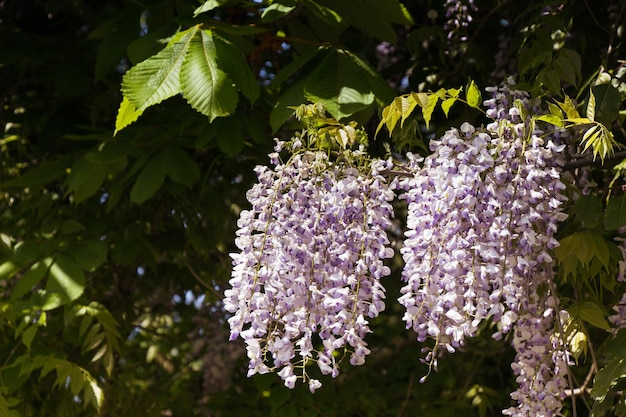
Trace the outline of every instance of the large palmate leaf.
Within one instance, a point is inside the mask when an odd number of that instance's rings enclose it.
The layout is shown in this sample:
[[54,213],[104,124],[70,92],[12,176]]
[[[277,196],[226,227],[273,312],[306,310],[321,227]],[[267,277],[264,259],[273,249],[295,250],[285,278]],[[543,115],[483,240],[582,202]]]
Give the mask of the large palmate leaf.
[[193,34],[189,43],[189,47],[180,72],[180,84],[184,97],[193,108],[213,120],[217,117],[228,115],[235,110],[238,99],[238,94],[229,76],[217,66],[216,49],[210,32],[201,30]]
[[188,30],[178,33],[161,52],[130,69],[123,78],[122,89],[124,96],[117,115],[115,133],[137,120],[145,109],[177,94],[181,94],[194,109],[208,117],[211,122],[217,117],[227,116],[235,111],[238,101],[238,88],[252,103],[258,98],[260,91],[258,83],[240,50],[230,42],[218,36],[211,31],[202,29],[202,25],[196,25]]
[[242,93],[246,97],[252,102],[256,101],[260,94],[260,88],[257,80],[246,61],[245,57],[235,45],[213,32],[212,37],[215,46],[217,65],[226,72],[234,82],[237,87]]
[[122,81],[122,92],[139,112],[149,107],[177,94],[181,91],[179,73],[192,39],[198,29],[195,27],[187,31],[181,33],[178,41],[172,43],[155,55],[132,68],[126,73]]

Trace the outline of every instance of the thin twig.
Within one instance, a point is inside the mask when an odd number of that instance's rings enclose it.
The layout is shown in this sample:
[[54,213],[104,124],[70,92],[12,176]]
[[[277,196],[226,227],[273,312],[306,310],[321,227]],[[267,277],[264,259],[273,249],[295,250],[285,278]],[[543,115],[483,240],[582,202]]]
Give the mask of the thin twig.
[[587,166],[596,165],[601,166],[608,162],[612,162],[626,158],[626,151],[621,151],[615,153],[604,161],[599,160],[599,161],[595,158],[584,158],[569,162],[565,164],[563,170],[567,171]]
[[204,288],[208,290],[220,299],[222,299],[223,295],[214,288],[206,283],[197,273],[189,263],[185,263],[188,269],[191,274]]
[[410,378],[406,393],[401,407],[398,414],[398,417],[402,417],[402,416],[408,405],[408,404],[411,394],[413,387],[414,381],[414,377],[415,373],[413,371],[410,376]]
[[580,387],[573,389],[566,389],[565,392],[566,396],[575,396],[580,395],[586,392],[587,390],[587,386],[590,382],[592,378],[595,373],[596,369],[594,364],[592,364],[586,377],[583,383]]

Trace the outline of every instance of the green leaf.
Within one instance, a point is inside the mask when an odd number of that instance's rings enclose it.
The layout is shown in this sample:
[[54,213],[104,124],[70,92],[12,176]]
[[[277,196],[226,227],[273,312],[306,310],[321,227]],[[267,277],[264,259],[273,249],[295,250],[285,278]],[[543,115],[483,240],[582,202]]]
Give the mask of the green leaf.
[[55,293],[59,295],[62,303],[65,304],[77,299],[83,293],[86,281],[84,273],[72,258],[64,254],[58,254],[55,259],[49,270],[49,274],[46,286],[46,291],[50,293]]
[[220,120],[217,138],[217,143],[220,150],[231,156],[240,152],[244,146],[244,133],[243,126],[235,116],[234,116]]
[[137,32],[136,23],[142,10],[131,4],[121,14],[106,22],[96,29],[90,34],[90,38],[100,37],[104,38],[98,43],[95,66],[95,72],[94,76],[96,81],[102,80],[126,55],[126,46],[137,37]]
[[605,330],[610,330],[610,326],[606,319],[602,308],[595,303],[590,301],[586,301],[579,306],[578,313],[580,318],[598,328]]
[[482,102],[481,93],[476,84],[471,79],[466,89],[467,93],[467,103],[472,107],[476,108],[480,108]]
[[622,99],[619,91],[609,83],[593,86],[590,93],[593,94],[596,100],[595,110],[596,108],[596,120],[607,126],[609,126],[618,119]]
[[352,52],[347,50],[342,50],[360,69],[364,78],[368,83],[371,90],[374,94],[376,103],[381,107],[392,100],[395,94],[394,90],[389,85],[380,75],[380,74],[371,67],[368,63]]
[[57,160],[48,160],[27,170],[19,175],[19,176],[12,179],[0,182],[0,188],[19,187],[29,187],[49,183],[65,175],[70,159],[68,158],[64,158]]
[[608,341],[605,347],[603,352],[605,361],[609,361],[626,357],[626,329],[620,329],[614,337]]
[[283,0],[282,2],[275,1],[263,10],[261,17],[261,21],[265,23],[273,22],[274,21],[285,16],[295,9],[295,1],[287,1]]
[[234,86],[228,75],[217,66],[215,45],[210,32],[201,30],[196,32],[191,36],[180,72],[180,85],[185,99],[194,109],[207,116],[211,122],[217,117],[229,115],[234,111],[237,105],[238,95]]
[[584,152],[590,147],[592,147],[594,154],[598,153],[598,141],[602,132],[602,131],[599,125],[594,125],[585,131],[585,132],[581,141],[581,145],[584,145],[583,152]]
[[82,392],[83,396],[83,407],[92,406],[99,412],[104,403],[104,394],[97,382],[85,369],[69,361],[50,356],[45,356],[41,355],[33,358],[29,366],[30,372],[40,368],[40,380],[54,370],[56,374],[55,382],[52,388],[63,387],[68,387],[68,381],[70,390],[75,397]]
[[576,51],[569,49],[562,49],[557,56],[553,64],[553,65],[560,77],[575,87],[581,76],[581,57]]
[[586,114],[586,116],[589,120],[594,121],[595,119],[595,110],[596,102],[595,97],[592,90],[590,93],[587,105]]
[[322,62],[308,80],[305,89],[305,95],[310,101],[323,104],[330,114],[337,120],[350,116],[357,112],[366,108],[374,102],[374,95],[368,81],[363,75],[361,68],[349,55],[339,50],[328,55],[326,59]]
[[95,194],[101,187],[106,177],[108,170],[106,165],[92,163],[84,159],[84,157],[77,160],[77,162],[72,166],[71,171],[64,182],[64,184],[67,188],[67,195],[73,194],[74,202],[78,204]]
[[302,4],[310,10],[320,19],[324,22],[332,26],[343,26],[343,19],[340,15],[330,8],[325,6],[321,5],[319,1],[307,0],[300,0]]
[[183,149],[178,146],[171,145],[164,148],[157,156],[162,162],[162,164],[167,174],[174,182],[188,186],[197,181],[200,177],[200,169],[198,165]]
[[402,96],[395,98],[394,102],[396,106],[400,106],[402,119],[401,122],[401,127],[403,127],[406,120],[411,116],[413,111],[417,105],[417,103],[411,95],[407,96]]
[[589,228],[595,227],[598,223],[602,216],[602,202],[596,197],[592,195],[584,195],[576,201],[571,211],[578,216],[577,217],[584,227]]
[[5,280],[9,278],[18,271],[19,271],[20,267],[20,266],[15,263],[11,261],[7,261],[1,264],[0,265],[0,280]]
[[558,105],[551,102],[547,102],[550,113],[550,114],[555,116],[560,119],[564,118],[563,117],[563,112],[559,106]]
[[546,122],[558,127],[563,127],[564,123],[561,117],[553,115],[554,114],[547,114],[536,117],[536,120]]
[[62,234],[73,234],[81,231],[85,231],[86,229],[84,225],[75,220],[71,219],[67,219],[62,223],[61,228],[60,230]]
[[610,388],[616,384],[621,379],[626,378],[626,358],[622,358],[611,361],[598,371],[594,379],[594,383],[591,392],[591,396],[595,398],[601,397],[607,394]]
[[38,329],[38,325],[32,325],[26,329],[22,334],[22,342],[29,352],[31,347],[32,341],[33,341]]
[[604,395],[596,398],[594,402],[591,410],[590,417],[600,417],[605,416],[608,411],[614,408],[613,406],[616,393],[617,392],[611,391]]
[[230,0],[206,0],[202,5],[194,10],[194,17],[202,13],[209,11],[226,4],[232,1]]
[[309,48],[296,55],[288,64],[278,71],[272,81],[272,85],[279,86],[289,79],[292,76],[303,69],[307,63],[317,57],[322,52],[328,51],[328,47],[320,47],[316,48]]
[[281,95],[276,102],[270,114],[270,125],[275,133],[294,113],[290,107],[298,106],[306,101],[304,94],[304,88],[307,83],[305,79],[301,79],[292,85],[285,91]]
[[565,112],[566,116],[570,121],[580,119],[580,115],[576,109],[576,107],[570,98],[566,95],[563,102],[562,103],[557,101],[557,103],[561,109]]
[[552,93],[561,96],[561,86],[560,82],[561,80],[557,72],[549,67],[548,68],[544,68],[538,73],[537,80],[543,84]]
[[442,109],[443,110],[446,117],[448,117],[449,113],[449,111],[452,106],[456,101],[457,100],[455,97],[451,97],[444,100],[441,105]]
[[397,40],[395,30],[392,23],[397,23],[403,25],[409,25],[413,24],[413,20],[407,10],[401,3],[396,0],[362,0],[356,8],[352,2],[336,1],[317,1],[321,3],[337,12],[346,22],[360,30],[365,34],[369,36],[373,36],[381,40],[388,41],[395,44]]
[[379,131],[383,123],[387,128],[391,136],[398,122],[402,116],[402,111],[395,99],[389,106],[383,108],[381,121],[377,129],[376,134]]
[[167,46],[157,54],[131,68],[124,76],[122,82],[122,91],[138,111],[143,111],[147,108],[177,94],[181,91],[180,78],[180,71],[191,40],[199,29],[195,26],[177,35],[180,40]]
[[69,252],[79,266],[85,270],[92,271],[99,267],[107,260],[108,250],[108,243],[98,240],[86,239],[78,242],[70,247]]
[[52,262],[52,258],[46,258],[48,259],[34,263],[29,270],[24,273],[18,280],[11,294],[11,300],[16,300],[33,290],[33,289],[46,275],[49,266]]
[[576,361],[577,363],[579,358],[582,354],[586,355],[588,348],[588,342],[587,337],[585,333],[581,331],[574,333],[569,339],[568,342],[570,352]]
[[555,254],[563,273],[566,280],[570,275],[575,276],[578,264],[577,250],[579,245],[579,234],[575,233],[560,240],[559,246],[555,248]]
[[[217,63],[219,67],[225,71],[236,86],[251,103],[254,103],[258,98],[260,94],[260,88],[257,80],[240,49],[232,43],[215,33],[213,33],[213,39],[215,47]],[[209,33],[205,31],[202,33]]]
[[159,158],[154,157],[149,160],[137,178],[130,192],[130,200],[137,204],[141,204],[154,195],[162,185],[165,179],[167,172],[163,166]]
[[617,230],[622,227],[626,225],[626,196],[622,195],[622,196],[615,197],[610,199],[607,205],[605,214],[604,219],[604,225],[607,230]]
[[114,136],[123,129],[127,126],[136,121],[143,112],[143,110],[138,110],[135,106],[129,99],[127,96],[124,96],[117,113],[115,124]]
[[429,125],[432,115],[433,112],[436,107],[439,97],[435,94],[430,94],[428,97],[428,101],[426,106],[422,108],[422,112],[423,116],[427,129],[429,128]]

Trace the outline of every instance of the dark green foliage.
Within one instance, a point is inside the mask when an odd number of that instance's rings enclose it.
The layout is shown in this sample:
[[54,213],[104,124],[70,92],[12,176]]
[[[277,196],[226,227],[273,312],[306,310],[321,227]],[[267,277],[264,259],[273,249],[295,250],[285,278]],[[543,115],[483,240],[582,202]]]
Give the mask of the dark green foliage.
[[[337,122],[365,127],[372,154],[382,154],[387,141],[393,150],[427,151],[428,139],[464,121],[482,124],[481,102],[490,95],[483,88],[500,83],[505,74],[515,75],[523,88],[549,103],[551,114],[537,118],[537,123],[579,128],[581,149],[586,146],[607,163],[625,142],[623,101],[626,93],[623,28],[625,6],[618,1],[612,17],[602,2],[583,2],[478,0],[466,42],[454,43],[446,38],[444,1],[352,0],[287,0],[258,2],[229,0],[24,0],[0,2],[0,126],[4,127],[0,142],[0,416],[343,416],[493,416],[508,407],[515,384],[510,367],[513,354],[506,343],[490,339],[494,330],[487,327],[461,352],[441,358],[439,370],[420,383],[429,368],[418,361],[421,346],[401,322],[399,259],[392,260],[395,274],[386,279],[388,308],[372,325],[371,354],[365,366],[344,370],[339,378],[322,377],[325,386],[312,396],[306,388],[286,389],[275,374],[246,378],[245,350],[239,342],[230,342],[220,299],[228,283],[237,217],[246,206],[245,193],[254,181],[253,166],[266,163],[275,136],[285,139],[304,127],[293,117],[293,107],[312,101],[323,104],[334,119],[329,136],[340,131]],[[621,255],[612,238],[626,223],[621,164],[611,173],[609,164],[595,172],[606,181],[586,196],[574,198],[556,257],[564,286],[572,290],[566,306],[574,318],[573,333],[604,344],[592,390],[585,397],[598,416],[610,411],[623,416],[624,331],[614,338],[605,331],[610,307],[622,293],[614,278]],[[585,371],[575,375],[582,384],[591,361],[582,345],[575,352]],[[578,401],[578,415],[590,414],[582,401]],[[397,248],[403,238],[400,232],[391,232]],[[497,60],[498,42],[506,43]]]

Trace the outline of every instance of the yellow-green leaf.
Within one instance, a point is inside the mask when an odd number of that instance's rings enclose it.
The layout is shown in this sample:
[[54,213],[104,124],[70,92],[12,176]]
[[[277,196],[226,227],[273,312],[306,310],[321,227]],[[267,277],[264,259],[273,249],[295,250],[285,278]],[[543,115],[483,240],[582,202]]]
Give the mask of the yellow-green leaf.
[[124,96],[119,108],[116,118],[114,136],[120,131],[132,123],[136,121],[143,112],[143,110],[138,110],[132,102],[127,98],[129,97]]
[[586,112],[586,116],[589,120],[594,121],[595,119],[595,108],[596,102],[595,97],[593,93],[593,91],[590,91],[589,99],[588,100]]
[[467,89],[467,102],[470,106],[475,108],[479,108],[482,103],[481,93],[479,89],[476,85],[473,80],[470,80]]
[[431,118],[433,112],[439,99],[439,97],[435,94],[431,94],[430,96],[429,94],[427,106],[422,109],[423,117],[427,128],[429,128],[429,125]]

